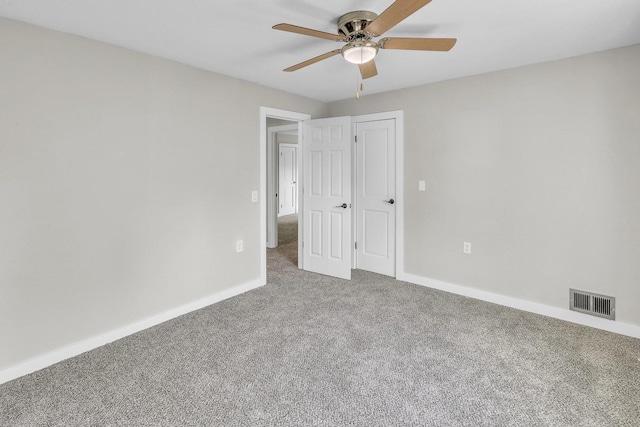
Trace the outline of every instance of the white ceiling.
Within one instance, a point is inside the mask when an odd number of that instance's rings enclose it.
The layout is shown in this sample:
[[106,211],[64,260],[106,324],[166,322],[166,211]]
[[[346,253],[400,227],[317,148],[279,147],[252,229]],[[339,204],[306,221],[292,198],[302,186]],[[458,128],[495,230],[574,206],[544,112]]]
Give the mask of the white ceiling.
[[[340,43],[274,30],[270,27],[284,22],[336,34],[337,18],[345,13],[356,10],[369,10],[380,14],[393,0],[179,0],[0,0],[0,15],[10,18],[114,44],[323,101],[334,101],[354,96],[359,78],[358,67],[348,63],[339,55],[292,73],[284,73],[282,69],[340,47]],[[640,0],[435,0],[386,33],[390,37],[454,37],[459,40],[451,52],[431,52],[382,50],[376,59],[379,75],[365,81],[364,95],[551,60],[640,43]]]

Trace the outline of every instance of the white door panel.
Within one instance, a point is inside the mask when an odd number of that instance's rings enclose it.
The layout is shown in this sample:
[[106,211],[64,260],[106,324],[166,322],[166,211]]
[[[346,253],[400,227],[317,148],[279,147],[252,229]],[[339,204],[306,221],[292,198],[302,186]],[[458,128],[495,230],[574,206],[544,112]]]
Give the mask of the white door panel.
[[368,256],[377,257],[385,261],[389,256],[389,212],[369,210],[363,210],[362,225],[363,230],[362,245],[363,255]]
[[278,199],[279,203],[278,210],[278,216],[288,215],[297,213],[297,146],[289,144],[279,144],[279,192]]
[[309,246],[310,256],[315,257],[322,257],[323,253],[322,247],[323,237],[322,239],[323,212],[319,211],[312,210],[310,213],[310,223],[311,233],[309,241]]
[[330,214],[329,246],[330,244],[329,258],[336,261],[344,261],[343,244],[343,238],[344,232],[343,221],[344,215],[341,213],[331,212]]
[[395,276],[395,197],[395,120],[381,120],[379,121],[358,123],[356,127],[357,137],[357,149],[356,164],[357,172],[356,185],[357,197],[356,264],[357,268],[391,276]]
[[312,120],[304,122],[303,164],[304,176],[303,187],[303,269],[350,280],[351,272],[351,121],[349,116],[329,119]]

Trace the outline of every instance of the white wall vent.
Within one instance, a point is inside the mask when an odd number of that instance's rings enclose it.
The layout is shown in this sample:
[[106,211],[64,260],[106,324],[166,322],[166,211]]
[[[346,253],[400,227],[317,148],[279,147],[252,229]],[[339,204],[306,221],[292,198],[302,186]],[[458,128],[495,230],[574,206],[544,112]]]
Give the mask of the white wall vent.
[[570,289],[570,310],[576,311],[612,320],[615,320],[615,298],[598,294],[572,289]]

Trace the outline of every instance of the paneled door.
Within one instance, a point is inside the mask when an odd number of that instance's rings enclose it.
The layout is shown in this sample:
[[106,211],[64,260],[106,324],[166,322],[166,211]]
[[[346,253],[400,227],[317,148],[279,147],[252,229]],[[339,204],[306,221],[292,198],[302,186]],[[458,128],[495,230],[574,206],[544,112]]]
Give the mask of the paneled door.
[[346,279],[351,279],[351,247],[352,229],[351,192],[351,160],[352,126],[350,117],[333,118],[305,121],[303,125],[303,232],[303,269],[310,271]]
[[357,202],[356,213],[356,268],[395,277],[396,208],[395,133],[395,119],[356,123],[357,140],[356,147],[356,198]]
[[279,172],[278,216],[288,215],[297,213],[297,149],[296,145],[290,144],[279,144],[278,168]]

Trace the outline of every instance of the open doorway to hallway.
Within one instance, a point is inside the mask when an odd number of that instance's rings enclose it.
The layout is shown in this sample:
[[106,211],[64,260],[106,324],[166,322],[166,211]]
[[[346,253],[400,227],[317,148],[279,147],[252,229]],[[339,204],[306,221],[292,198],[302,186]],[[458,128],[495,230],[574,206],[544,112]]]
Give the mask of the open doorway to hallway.
[[[273,158],[280,155],[276,150],[278,144],[273,143],[273,133],[268,129],[287,126],[297,131],[297,146],[301,146],[302,122],[311,118],[309,114],[276,109],[268,107],[260,107],[260,215],[261,219],[260,240],[262,245],[261,254],[261,284],[267,284],[267,248],[278,248],[278,231],[281,227],[278,222],[279,206],[276,196],[279,190],[277,186],[277,164]],[[301,260],[298,254],[301,243],[299,227],[300,223],[296,213],[296,217],[286,218],[290,220],[285,227],[297,233],[287,232],[286,239],[294,241],[287,244],[285,249],[291,252],[287,259],[292,261],[286,261],[296,263],[297,267],[302,268]],[[291,194],[295,193],[296,202],[299,206],[299,189],[294,188]],[[296,150],[296,161],[299,165],[300,151]],[[293,213],[289,211],[283,211],[281,216],[287,216]],[[293,142],[289,137],[287,143]]]
[[[299,206],[298,195],[298,122],[267,117],[268,145],[267,149],[272,155],[268,157],[267,173],[268,187],[268,204],[271,208],[267,215],[267,221],[271,223],[273,227],[268,227],[267,244],[268,251],[277,251],[280,257],[289,262],[298,265],[298,210]],[[274,257],[267,256],[268,263]]]

